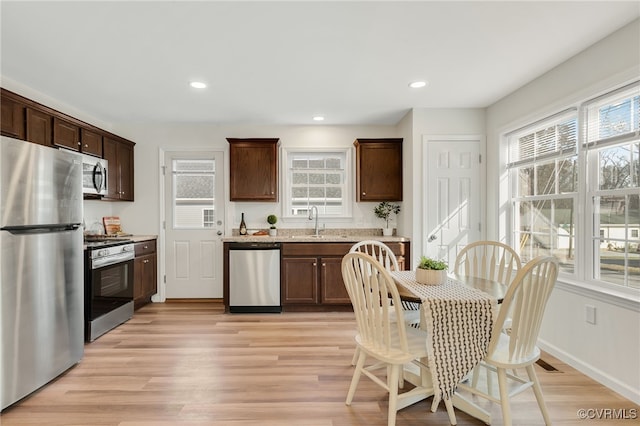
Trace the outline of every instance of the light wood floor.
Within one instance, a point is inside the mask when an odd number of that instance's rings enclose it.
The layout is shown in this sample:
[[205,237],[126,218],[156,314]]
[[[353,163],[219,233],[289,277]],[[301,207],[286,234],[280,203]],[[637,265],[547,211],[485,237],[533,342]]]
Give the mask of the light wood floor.
[[[2,413],[0,422],[3,426],[20,425],[118,425],[122,426],[215,425],[247,426],[252,425],[338,426],[345,425],[387,425],[386,393],[367,378],[362,378],[352,405],[348,408],[344,403],[352,372],[351,362],[355,324],[351,313],[224,314],[220,302],[173,302],[148,305],[137,311],[133,319],[85,347],[85,355],[82,361],[52,383]],[[579,420],[577,409],[624,409],[629,416],[640,408],[546,354],[542,359],[559,370],[552,373],[537,367],[553,423],[565,425],[625,425],[638,424],[636,420]],[[448,425],[443,403],[436,413],[430,413],[430,399],[399,411],[396,425]],[[512,406],[515,425],[542,425],[543,421],[531,392],[527,391],[514,399]],[[484,424],[458,411],[457,416],[459,425],[479,425]],[[494,407],[494,424],[501,424],[499,408]]]

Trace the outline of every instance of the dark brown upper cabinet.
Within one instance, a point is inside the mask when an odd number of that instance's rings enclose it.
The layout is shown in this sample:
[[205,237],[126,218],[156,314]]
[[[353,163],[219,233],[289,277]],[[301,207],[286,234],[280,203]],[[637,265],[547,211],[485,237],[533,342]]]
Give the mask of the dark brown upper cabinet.
[[108,160],[107,171],[107,194],[103,199],[130,201],[134,201],[134,144],[129,141],[121,140],[105,136],[104,141],[104,158]]
[[230,201],[255,201],[278,202],[278,150],[279,138],[257,138],[249,139],[227,138],[230,145]]
[[134,201],[134,149],[135,143],[103,130],[76,118],[58,111],[8,90],[0,87],[1,121],[1,134],[7,136],[50,147],[62,147],[109,160],[107,172],[108,186],[108,194],[102,198],[106,200],[115,200]]
[[354,143],[356,150],[356,187],[357,201],[403,201],[403,181],[402,138],[383,138],[381,139],[357,139]]
[[45,112],[27,106],[26,111],[26,140],[30,142],[46,146],[52,146],[52,116]]
[[81,150],[83,153],[99,157],[101,158],[103,154],[103,138],[101,134],[81,127],[80,132]]
[[80,134],[80,127],[70,122],[54,116],[53,121],[53,145],[80,152],[81,149]]
[[17,100],[11,98],[3,88],[0,102],[1,110],[1,134],[7,136],[23,140],[25,139],[25,105]]

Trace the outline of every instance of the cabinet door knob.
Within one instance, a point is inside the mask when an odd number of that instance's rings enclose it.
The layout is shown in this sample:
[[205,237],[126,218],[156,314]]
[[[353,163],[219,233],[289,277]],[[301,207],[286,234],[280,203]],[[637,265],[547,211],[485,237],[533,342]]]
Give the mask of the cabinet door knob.
[[79,145],[77,146],[81,146],[81,142],[76,143]]
[[87,148],[88,148],[88,144],[85,144],[84,147]]
[[316,264],[314,261],[313,266],[317,266],[317,262]]
[[150,260],[147,259],[143,260],[143,264],[144,262],[145,264],[149,262],[149,261]]
[[366,194],[366,192],[362,192],[362,195],[365,196]]
[[146,245],[142,247],[145,249],[148,249],[148,246]]

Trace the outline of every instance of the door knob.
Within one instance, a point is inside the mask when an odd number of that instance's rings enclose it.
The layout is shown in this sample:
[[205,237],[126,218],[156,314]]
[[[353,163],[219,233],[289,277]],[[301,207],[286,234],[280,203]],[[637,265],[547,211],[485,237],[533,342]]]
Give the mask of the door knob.
[[430,237],[429,235],[428,242],[431,242],[437,239],[437,236],[433,234]]

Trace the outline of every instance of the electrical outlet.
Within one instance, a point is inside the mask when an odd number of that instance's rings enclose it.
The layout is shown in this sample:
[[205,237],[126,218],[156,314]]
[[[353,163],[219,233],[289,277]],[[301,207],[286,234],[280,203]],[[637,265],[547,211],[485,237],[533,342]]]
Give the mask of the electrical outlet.
[[585,319],[587,323],[596,325],[596,307],[594,306],[589,305],[585,305]]

